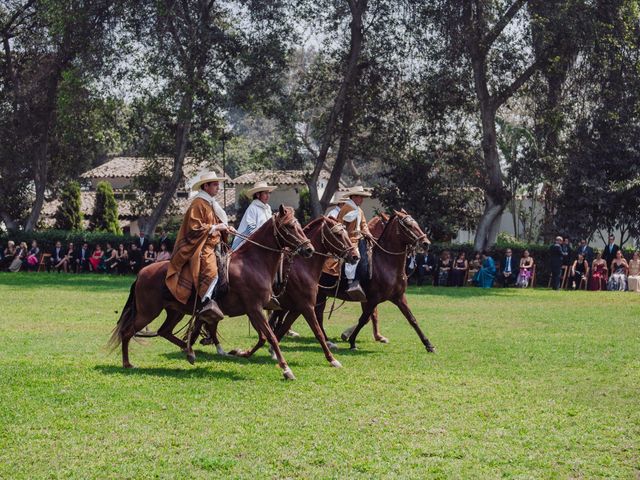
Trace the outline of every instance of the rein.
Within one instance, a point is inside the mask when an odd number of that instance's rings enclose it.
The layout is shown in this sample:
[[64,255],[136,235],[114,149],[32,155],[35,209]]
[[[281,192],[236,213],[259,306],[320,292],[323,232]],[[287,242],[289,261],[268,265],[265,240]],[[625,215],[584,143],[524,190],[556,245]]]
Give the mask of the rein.
[[[400,226],[404,229],[404,233],[408,235],[411,240],[410,244],[416,244],[421,238],[426,238],[426,234],[418,236],[413,233],[410,228],[407,224],[415,223],[415,221],[412,217],[407,215],[407,216],[403,218],[398,220],[398,234]],[[409,245],[406,246],[404,251],[397,252],[393,252],[386,249],[377,241],[372,237],[368,238],[375,246],[385,253],[391,255],[398,256],[402,255],[406,256],[409,250]],[[391,220],[385,227],[385,230],[391,224]]]
[[[255,241],[248,236],[236,231],[235,235],[254,245],[269,251],[282,254],[289,251],[287,246],[282,247],[279,238],[281,238],[286,243],[288,242],[295,245],[294,253],[296,253],[305,245],[311,243],[308,239],[296,245],[296,242],[287,239],[287,237],[281,232],[274,215],[272,218],[274,229],[274,237],[279,248],[273,248]],[[293,238],[297,241],[297,237],[287,232],[285,232],[289,237]],[[233,255],[233,251],[228,255]]]

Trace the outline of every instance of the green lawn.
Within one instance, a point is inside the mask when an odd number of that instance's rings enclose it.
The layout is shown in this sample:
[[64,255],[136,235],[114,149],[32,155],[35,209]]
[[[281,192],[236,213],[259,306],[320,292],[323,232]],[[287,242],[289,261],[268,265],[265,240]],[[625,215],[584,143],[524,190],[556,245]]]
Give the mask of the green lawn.
[[[411,289],[409,300],[415,314],[439,353],[428,354],[399,312],[389,303],[380,308],[382,331],[392,341],[387,346],[373,342],[370,327],[363,329],[356,353],[343,348],[336,355],[346,368],[330,369],[306,324],[295,324],[303,338],[283,341],[283,351],[298,380],[286,383],[265,348],[250,360],[217,357],[211,347],[197,347],[198,361],[191,367],[175,346],[160,338],[131,346],[135,370],[121,370],[119,352],[109,353],[105,346],[133,278],[47,274],[0,274],[0,478],[365,478],[640,478],[640,359],[640,296],[628,293],[555,292],[545,290]],[[246,318],[227,319],[220,325],[225,348],[250,347],[257,337],[248,331]],[[328,333],[336,337],[358,315],[355,305],[341,308],[328,323]]]

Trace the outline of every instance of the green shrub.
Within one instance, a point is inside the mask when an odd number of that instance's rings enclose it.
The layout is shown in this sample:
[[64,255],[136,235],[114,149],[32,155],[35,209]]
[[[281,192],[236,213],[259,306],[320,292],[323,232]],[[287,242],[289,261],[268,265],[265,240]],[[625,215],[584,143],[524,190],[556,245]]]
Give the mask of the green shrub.
[[308,188],[302,188],[299,193],[299,205],[295,212],[296,217],[302,225],[306,225],[310,221],[312,217],[312,213],[310,193]]
[[93,230],[118,234],[122,233],[118,220],[118,214],[117,205],[111,185],[107,182],[99,182],[96,189],[96,197],[94,209],[92,217],[91,229]]
[[64,230],[80,230],[82,226],[81,199],[80,186],[77,181],[70,181],[62,191],[60,197],[61,202],[55,214],[55,225],[57,229]]

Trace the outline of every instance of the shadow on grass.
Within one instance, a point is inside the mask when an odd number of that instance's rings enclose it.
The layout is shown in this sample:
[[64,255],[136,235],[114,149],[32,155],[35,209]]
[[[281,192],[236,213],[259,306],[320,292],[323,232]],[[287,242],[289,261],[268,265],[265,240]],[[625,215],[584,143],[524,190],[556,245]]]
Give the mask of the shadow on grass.
[[[205,351],[198,349],[194,349],[196,356],[196,362],[204,360],[210,362],[222,363],[268,365],[275,365],[276,361],[272,360],[270,356],[267,356],[255,354],[250,358],[246,358],[229,355],[222,356],[215,353]],[[185,357],[185,354],[181,352],[170,352],[159,354],[168,359],[179,359],[184,361]],[[299,366],[298,362],[292,361],[294,362],[286,361],[291,367]]]
[[137,376],[145,376],[168,377],[188,379],[189,378],[218,378],[233,381],[247,380],[245,377],[235,372],[213,370],[207,367],[190,367],[186,366],[182,368],[153,367],[125,369],[119,366],[113,365],[98,365],[93,368],[103,374],[110,375]]

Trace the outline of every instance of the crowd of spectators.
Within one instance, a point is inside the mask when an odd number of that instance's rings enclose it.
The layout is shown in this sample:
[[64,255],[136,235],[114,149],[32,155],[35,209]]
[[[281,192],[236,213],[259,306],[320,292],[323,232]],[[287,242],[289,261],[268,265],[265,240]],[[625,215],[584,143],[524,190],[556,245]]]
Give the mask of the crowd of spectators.
[[63,246],[61,241],[55,242],[55,246],[48,252],[41,251],[36,240],[32,241],[30,249],[23,241],[17,247],[14,242],[9,240],[5,248],[0,248],[0,271],[41,271],[41,270],[72,273],[82,273],[89,272],[125,275],[130,273],[137,274],[143,267],[158,261],[170,260],[172,250],[170,242],[164,230],[156,243],[150,242],[142,232],[129,244],[120,243],[117,245],[107,242],[103,245],[99,243],[92,245],[86,242],[78,246],[73,243]]
[[[461,251],[454,257],[450,251],[444,250],[438,255],[419,250],[407,259],[407,273],[411,281],[419,286],[427,283],[442,287],[460,287],[468,285],[490,288],[494,286],[527,288],[535,282],[536,263],[528,250],[524,250],[521,259],[514,258],[512,250],[508,247],[497,262],[488,252],[476,252],[472,258],[468,259],[465,252]],[[557,237],[555,242],[550,248],[550,271],[549,286],[555,289],[565,288],[574,290],[581,289],[596,291],[603,290],[640,292],[640,252],[634,252],[630,259],[626,259],[612,234],[602,251],[595,252],[585,239],[581,240],[577,246],[573,247],[569,238]]]

